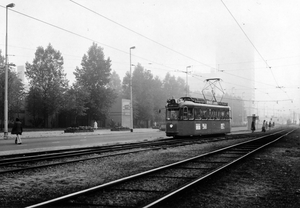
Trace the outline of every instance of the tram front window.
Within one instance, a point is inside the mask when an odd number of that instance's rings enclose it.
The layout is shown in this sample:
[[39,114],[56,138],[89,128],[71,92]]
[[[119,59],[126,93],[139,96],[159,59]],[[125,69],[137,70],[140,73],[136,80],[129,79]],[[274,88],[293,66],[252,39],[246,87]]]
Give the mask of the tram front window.
[[179,109],[167,109],[167,115],[166,116],[167,120],[178,120],[179,116]]

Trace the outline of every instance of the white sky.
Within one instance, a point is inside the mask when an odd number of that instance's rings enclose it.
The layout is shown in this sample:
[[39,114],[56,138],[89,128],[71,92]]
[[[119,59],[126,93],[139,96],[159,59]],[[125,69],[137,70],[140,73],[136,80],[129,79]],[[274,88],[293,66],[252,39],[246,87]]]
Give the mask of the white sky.
[[[236,31],[240,38],[250,43],[227,10],[224,3],[247,34],[251,34],[250,38],[261,56],[254,49],[255,59],[255,83],[257,100],[286,100],[293,99],[294,103],[283,101],[280,107],[271,102],[265,104],[280,110],[284,105],[287,111],[295,111],[300,112],[300,75],[300,0],[223,0],[223,4],[221,0],[92,0],[74,0],[74,2],[67,0],[0,0],[0,48],[5,55],[5,6],[10,3],[15,3],[15,7],[8,11],[8,49],[9,61],[17,65],[23,65],[27,62],[32,63],[37,46],[47,47],[50,42],[56,50],[61,52],[64,58],[64,69],[70,82],[74,81],[73,72],[76,66],[80,66],[82,57],[94,41],[104,48],[104,54],[112,60],[112,69],[120,75],[121,81],[129,68],[129,49],[132,45],[136,47],[132,52],[132,64],[140,63],[154,74],[163,78],[168,71],[173,75],[185,77],[185,74],[177,71],[185,71],[187,66],[192,65],[192,74],[207,72],[221,63],[216,63],[216,31],[225,25],[231,25]],[[54,27],[23,15],[24,14],[56,26]],[[96,14],[83,8],[75,3],[77,3],[93,10]],[[69,33],[55,27],[59,27],[74,33]],[[247,31],[247,25],[251,25],[251,31]],[[271,69],[266,68],[266,60]],[[197,86],[191,86],[192,91]],[[276,88],[277,85],[285,88]]]

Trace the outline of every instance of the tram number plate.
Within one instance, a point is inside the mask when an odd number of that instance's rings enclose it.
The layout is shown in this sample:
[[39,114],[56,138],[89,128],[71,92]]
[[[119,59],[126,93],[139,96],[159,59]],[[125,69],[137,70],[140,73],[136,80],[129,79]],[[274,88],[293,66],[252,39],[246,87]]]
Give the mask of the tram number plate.
[[202,123],[202,129],[207,129],[207,124],[206,123]]
[[225,129],[225,123],[221,123],[221,129]]
[[196,130],[201,130],[201,124],[196,124]]

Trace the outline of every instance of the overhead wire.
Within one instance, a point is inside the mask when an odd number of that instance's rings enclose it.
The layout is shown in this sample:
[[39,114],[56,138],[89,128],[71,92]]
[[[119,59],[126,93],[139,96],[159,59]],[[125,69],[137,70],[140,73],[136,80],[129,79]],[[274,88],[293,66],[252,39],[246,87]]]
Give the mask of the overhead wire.
[[[223,1],[224,0],[220,0],[229,13],[232,17],[238,26],[246,37],[250,43],[259,55],[261,58],[265,63],[267,67],[270,70],[274,80],[277,86],[279,86],[279,85],[275,77],[271,68],[267,62],[266,59],[264,59],[260,52],[258,50],[253,43],[246,33],[240,25],[232,13]],[[289,99],[289,96],[285,91],[284,91],[287,95]]]
[[[261,82],[255,81],[257,80],[250,79],[240,76],[233,74],[227,72],[227,69],[225,72],[225,70],[221,72],[227,74],[231,76],[238,77],[238,78],[248,80],[252,82],[257,83],[268,85],[273,87],[274,89],[276,86],[269,84]],[[248,88],[250,89],[248,90],[256,90],[261,91],[261,92],[270,96],[269,94],[264,92],[265,91],[260,90],[257,88],[245,87]],[[241,85],[240,85],[224,81],[222,82],[224,82],[232,85],[246,87]],[[192,74],[191,74],[192,76],[194,75]],[[195,76],[194,78],[196,78]]]
[[[90,41],[92,41],[100,44],[118,51],[124,53],[128,54],[128,52],[121,50],[117,48],[100,42],[79,34],[66,29],[47,22],[31,16],[17,11],[15,10],[9,9],[12,10],[14,12],[27,17],[43,23],[53,27],[64,31],[68,33],[72,34]],[[163,65],[163,64],[153,62],[153,61],[134,55],[135,56],[142,59],[147,60],[153,63],[164,66],[165,67],[170,68],[174,70],[178,70],[177,69]],[[178,52],[155,41],[145,36],[143,37],[146,38],[149,40],[154,42],[175,52]],[[242,30],[246,36],[253,45],[256,50],[257,50],[253,43],[251,41],[248,37],[246,33]],[[197,60],[194,60],[206,66],[214,68]],[[103,18],[105,18],[109,20],[110,21],[112,21],[116,24],[118,24],[120,23],[114,22],[114,21],[107,18],[103,16]],[[192,58],[187,56],[179,52],[179,54],[180,54],[188,58],[194,59]],[[128,28],[120,24],[121,27],[127,28],[125,29],[131,30],[131,29]],[[143,36],[143,35],[136,32],[132,30],[132,31],[133,32],[139,35]],[[71,0],[72,3],[79,4],[75,2]],[[5,7],[0,5],[1,7],[5,8]],[[101,16],[101,14],[95,13],[97,14]],[[238,23],[237,23],[241,29],[242,29]],[[95,11],[90,10],[93,12]],[[283,89],[281,88],[280,88],[281,90]],[[224,5],[223,1],[222,2]],[[226,5],[225,6],[227,9]],[[257,52],[260,54],[258,51]]]
[[93,13],[115,24],[125,29],[142,37],[150,41],[167,49],[184,57],[199,63],[205,66],[212,68],[215,68],[210,66],[209,65],[199,61],[176,50],[169,47],[142,34],[132,29],[109,18],[87,7],[81,4],[80,4],[73,0],[71,0],[69,1]]
[[[271,98],[272,98],[269,93],[267,93],[264,91],[263,91],[258,88],[254,88],[248,87],[241,85],[236,84],[228,82],[221,80],[225,83],[236,86],[241,87],[248,88],[248,90],[255,90],[259,91],[264,94]],[[250,102],[267,102],[264,100],[260,100],[262,101],[256,100],[250,100],[242,99],[243,101]],[[291,99],[277,100],[279,99],[275,99],[268,101],[270,102],[287,101],[291,101]],[[247,78],[232,74],[227,73],[227,74],[240,78],[248,80]],[[268,84],[268,85],[272,86],[272,88],[273,90],[276,86]],[[193,77],[200,80],[200,79],[196,77],[192,74],[192,78]],[[206,77],[203,76],[199,76],[204,78]],[[263,83],[261,84],[265,84],[267,83]],[[241,89],[244,90],[246,89]]]
[[[42,23],[50,26],[68,33],[79,37],[85,39],[99,44],[115,50],[126,54],[128,54],[130,53],[123,50],[117,48],[106,44],[90,38],[77,33],[64,28],[53,24],[37,18],[23,13],[12,9],[10,9],[11,11],[16,13],[20,15],[22,15],[26,17]],[[132,56],[139,58],[146,61],[154,63],[173,70],[173,71],[178,69],[171,67],[164,65],[160,63],[155,62],[146,58],[137,55],[133,55],[132,53]],[[4,6],[0,5],[0,7],[6,8]]]

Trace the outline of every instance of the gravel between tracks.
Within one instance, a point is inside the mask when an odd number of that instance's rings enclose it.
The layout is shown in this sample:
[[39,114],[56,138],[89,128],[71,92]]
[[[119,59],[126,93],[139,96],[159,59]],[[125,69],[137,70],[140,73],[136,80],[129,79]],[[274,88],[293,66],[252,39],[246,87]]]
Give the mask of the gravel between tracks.
[[176,208],[189,207],[230,208],[259,208],[300,208],[300,128],[297,131],[275,143],[271,146],[248,158],[239,164],[235,165],[233,169],[219,174],[196,186],[172,200],[159,207],[169,207]]
[[[189,193],[181,195],[174,203],[167,205],[170,207],[300,207],[300,165],[299,161],[300,153],[300,129],[296,132],[278,142],[271,147],[255,155],[232,170],[219,175],[217,179],[206,180],[205,184],[195,187]],[[116,157],[99,159],[54,167],[20,173],[0,175],[1,186],[0,193],[0,203],[1,207],[22,207],[83,189],[136,173],[142,170],[146,170],[154,166],[173,162],[197,154],[221,147],[237,141],[233,140],[231,141],[226,141],[202,144],[175,148],[171,148]]]

